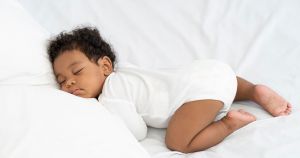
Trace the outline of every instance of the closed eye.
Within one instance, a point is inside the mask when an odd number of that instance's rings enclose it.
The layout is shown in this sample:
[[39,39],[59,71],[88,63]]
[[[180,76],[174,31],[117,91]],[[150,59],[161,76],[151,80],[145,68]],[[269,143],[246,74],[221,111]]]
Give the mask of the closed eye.
[[61,81],[58,83],[61,85],[65,83],[65,80]]
[[82,68],[80,69],[73,74],[77,75],[85,68]]

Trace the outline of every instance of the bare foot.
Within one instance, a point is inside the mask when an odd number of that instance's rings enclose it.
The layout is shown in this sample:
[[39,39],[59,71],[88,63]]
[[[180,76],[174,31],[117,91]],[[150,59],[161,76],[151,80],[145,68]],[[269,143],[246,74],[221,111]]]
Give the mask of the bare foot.
[[268,112],[273,116],[280,116],[287,115],[291,113],[292,108],[291,104],[287,102],[284,98],[279,95],[274,91],[266,86],[262,85],[255,85],[253,93],[253,100],[260,105]]
[[220,120],[223,121],[229,130],[234,131],[256,120],[256,117],[253,115],[241,109],[237,110],[233,110],[229,111],[225,117]]

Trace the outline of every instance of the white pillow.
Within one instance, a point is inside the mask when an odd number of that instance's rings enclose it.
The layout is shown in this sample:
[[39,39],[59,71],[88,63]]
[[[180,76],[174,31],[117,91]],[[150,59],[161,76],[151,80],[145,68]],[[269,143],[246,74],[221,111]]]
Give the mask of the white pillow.
[[0,40],[1,46],[0,57],[0,84],[45,84],[54,83],[54,78],[53,78],[51,65],[48,59],[46,51],[46,41],[49,37],[49,34],[37,23],[33,19],[19,3],[13,0],[0,0],[0,19],[1,23],[0,28]]
[[30,86],[6,85],[0,87],[0,158],[7,158],[11,157],[18,158],[149,158],[148,154],[137,141],[129,131],[118,118],[112,115],[95,99],[86,99],[75,96],[51,87],[43,86]]

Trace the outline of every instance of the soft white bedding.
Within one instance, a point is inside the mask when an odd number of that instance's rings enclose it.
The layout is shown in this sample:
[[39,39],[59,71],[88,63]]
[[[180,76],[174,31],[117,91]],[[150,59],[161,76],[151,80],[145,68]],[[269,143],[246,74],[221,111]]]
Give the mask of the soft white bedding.
[[37,0],[18,0],[43,27],[53,35],[63,30],[69,30],[80,24],[90,24],[98,27],[103,35],[112,45],[118,54],[119,62],[128,61],[143,67],[156,69],[161,68],[179,67],[195,59],[212,58],[221,60],[231,65],[237,74],[255,83],[263,83],[270,86],[292,103],[294,110],[291,116],[273,118],[252,102],[242,102],[235,104],[232,108],[243,108],[255,114],[259,120],[237,131],[218,145],[205,151],[188,154],[169,151],[164,145],[164,129],[149,129],[148,136],[141,143],[153,157],[165,158],[170,157],[179,157],[198,158],[203,157],[218,158],[222,157],[226,158],[251,157],[274,158],[278,157],[296,158],[300,157],[299,147],[300,143],[300,130],[299,126],[300,120],[300,61],[300,20],[299,16],[300,1],[296,0],[193,0],[186,1],[182,0],[141,0],[137,1],[125,0],[62,0],[58,1],[48,0],[41,1]]
[[0,85],[0,98],[1,102],[0,109],[0,158],[81,158],[85,157],[92,158],[107,157],[111,158],[130,157],[138,158],[143,157],[148,158],[148,154],[141,147],[130,133],[117,117],[112,115],[100,105],[96,99],[83,99],[58,90],[50,86],[7,85]]

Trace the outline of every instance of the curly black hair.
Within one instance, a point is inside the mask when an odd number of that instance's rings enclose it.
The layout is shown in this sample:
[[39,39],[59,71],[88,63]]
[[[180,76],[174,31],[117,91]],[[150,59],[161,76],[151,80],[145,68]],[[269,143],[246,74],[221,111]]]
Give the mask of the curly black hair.
[[51,62],[53,64],[56,58],[60,55],[66,51],[75,50],[79,50],[85,54],[88,58],[90,60],[93,62],[97,63],[98,59],[104,56],[105,56],[109,57],[112,62],[113,68],[116,58],[115,54],[110,45],[105,41],[103,39],[100,35],[100,34],[97,28],[93,27],[77,27],[77,28],[69,32],[62,32],[52,39],[50,39],[47,49],[48,54]]

